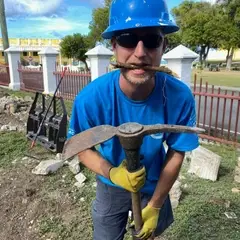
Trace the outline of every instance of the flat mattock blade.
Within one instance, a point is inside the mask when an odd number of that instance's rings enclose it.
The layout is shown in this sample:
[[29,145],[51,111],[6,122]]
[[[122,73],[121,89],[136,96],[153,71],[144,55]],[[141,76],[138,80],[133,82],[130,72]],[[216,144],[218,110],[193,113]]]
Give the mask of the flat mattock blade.
[[99,144],[110,139],[116,135],[117,129],[116,127],[108,125],[100,125],[102,126],[97,126],[82,132],[72,137],[65,142],[64,147],[62,154],[63,154],[63,159],[66,160],[83,151]]

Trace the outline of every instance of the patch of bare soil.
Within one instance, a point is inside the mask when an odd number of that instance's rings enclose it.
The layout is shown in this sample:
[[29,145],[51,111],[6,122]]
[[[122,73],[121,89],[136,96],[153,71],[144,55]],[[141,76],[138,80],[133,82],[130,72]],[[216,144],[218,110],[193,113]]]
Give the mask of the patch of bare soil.
[[0,169],[0,240],[23,240],[58,239],[91,239],[91,226],[90,209],[91,201],[80,201],[79,199],[83,197],[83,190],[78,190],[73,187],[74,180],[72,174],[68,175],[68,169],[64,168],[57,174],[49,176],[41,176],[32,174],[32,170],[37,164],[36,160],[24,158],[24,160],[16,163],[16,166],[5,169]]

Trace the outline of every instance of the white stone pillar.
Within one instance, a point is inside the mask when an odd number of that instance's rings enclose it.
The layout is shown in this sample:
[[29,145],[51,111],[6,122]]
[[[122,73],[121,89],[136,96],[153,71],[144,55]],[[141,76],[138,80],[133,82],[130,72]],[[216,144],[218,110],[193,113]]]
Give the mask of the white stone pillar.
[[58,57],[59,52],[55,50],[55,49],[51,47],[46,47],[48,48],[45,48],[38,53],[41,56],[42,60],[43,75],[44,83],[44,93],[50,94],[48,93],[54,93],[54,92],[56,88],[56,81],[55,77],[53,73],[55,70],[57,55]]
[[8,56],[9,68],[10,77],[10,81],[9,88],[13,90],[20,90],[21,86],[24,83],[21,83],[19,74],[18,69],[18,63],[20,60],[20,55],[21,51],[19,47],[15,47],[13,46],[9,48],[4,51],[7,52]]
[[199,55],[186,47],[182,45],[179,45],[179,46],[173,49],[164,55],[163,54],[163,59],[167,61],[167,67],[169,68],[178,75],[180,80],[190,87],[191,82],[192,62],[196,59],[197,59]]
[[90,63],[91,75],[91,79],[92,81],[99,77],[107,72],[106,69],[108,68],[110,61],[111,56],[112,58],[113,52],[106,48],[102,45],[99,45],[94,48],[88,51],[85,55],[87,55],[89,59]]

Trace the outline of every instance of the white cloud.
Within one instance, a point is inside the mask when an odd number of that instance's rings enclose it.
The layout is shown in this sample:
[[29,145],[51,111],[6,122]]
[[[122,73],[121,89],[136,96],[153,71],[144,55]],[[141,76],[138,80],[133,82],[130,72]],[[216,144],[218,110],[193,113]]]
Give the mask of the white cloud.
[[50,1],[42,0],[5,0],[5,5],[6,15],[11,17],[24,16],[33,15],[37,16],[42,15],[50,15],[59,12],[62,8],[63,0],[48,0]]
[[97,8],[95,7],[100,7],[104,6],[104,0],[80,0],[80,2],[88,2],[92,7]]
[[81,21],[80,23],[75,21],[68,20],[61,18],[56,18],[48,17],[42,16],[44,17],[32,17],[27,19],[30,21],[36,21],[38,24],[38,31],[53,31],[57,30],[58,32],[65,31],[69,31],[80,28],[87,28],[89,24],[89,22],[87,21]]

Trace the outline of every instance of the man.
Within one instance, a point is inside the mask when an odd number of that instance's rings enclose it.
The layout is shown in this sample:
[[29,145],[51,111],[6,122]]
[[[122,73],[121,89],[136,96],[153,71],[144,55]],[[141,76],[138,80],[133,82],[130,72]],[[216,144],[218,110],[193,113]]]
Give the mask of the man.
[[[109,26],[102,35],[104,39],[111,39],[112,47],[118,62],[132,64],[139,66],[136,70],[123,69],[114,71],[104,75],[95,80],[83,89],[76,98],[73,107],[68,137],[95,126],[106,124],[114,126],[118,126],[127,122],[137,122],[141,124],[171,124],[195,126],[195,114],[194,99],[188,87],[180,81],[164,73],[143,70],[141,66],[159,66],[162,55],[166,47],[165,35],[177,31],[178,27],[170,20],[167,8],[164,0],[113,0],[110,9]],[[94,229],[93,235],[95,240],[118,240],[123,239],[126,232],[126,226],[128,219],[128,213],[131,208],[131,199],[130,192],[141,191],[143,225],[141,231],[135,235],[140,239],[153,239],[164,231],[173,221],[172,210],[168,194],[179,173],[184,156],[184,152],[192,150],[198,146],[198,139],[196,134],[156,134],[144,137],[143,143],[141,147],[141,163],[143,167],[135,173],[129,173],[126,169],[125,155],[117,137],[112,138],[102,144],[98,152],[93,149],[89,149],[79,154],[79,158],[82,164],[97,174],[97,182],[96,197],[92,206],[92,214]],[[168,146],[168,150],[165,154],[164,141]]]

